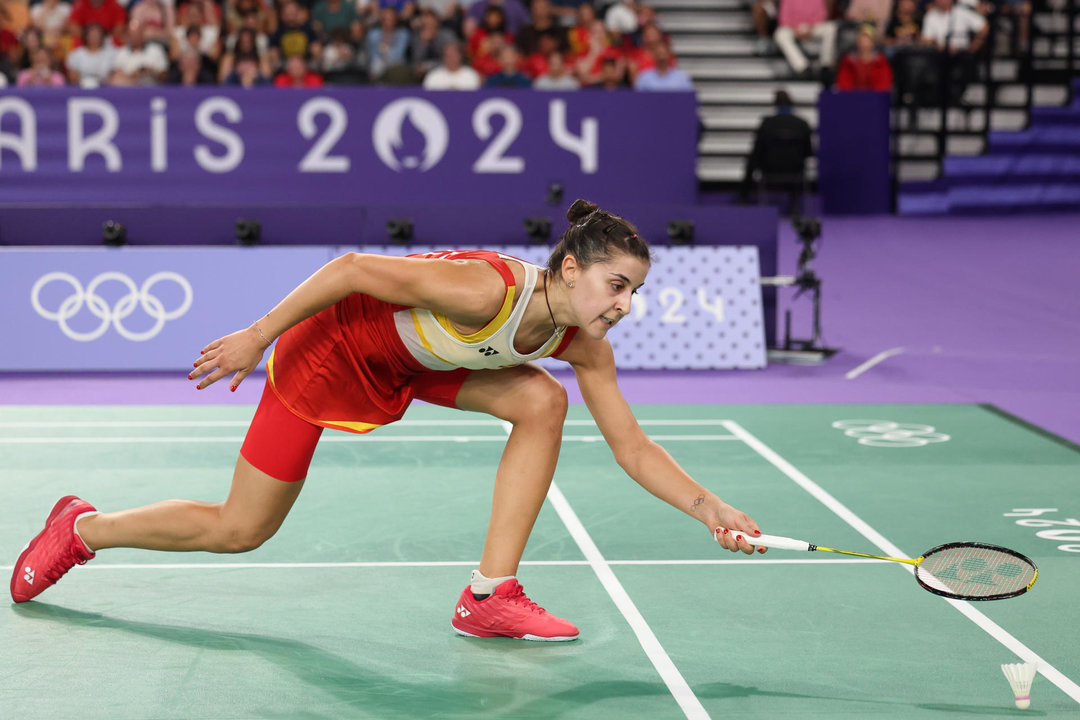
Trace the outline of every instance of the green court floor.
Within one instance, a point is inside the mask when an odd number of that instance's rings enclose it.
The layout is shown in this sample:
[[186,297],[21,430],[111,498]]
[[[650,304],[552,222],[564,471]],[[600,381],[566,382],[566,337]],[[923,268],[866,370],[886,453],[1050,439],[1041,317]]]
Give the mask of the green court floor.
[[[983,406],[701,406],[636,406],[641,423],[695,478],[755,518],[766,532],[856,551],[914,556],[944,541],[977,540],[1009,546],[1031,557],[1041,568],[1036,588],[1020,598],[990,603],[953,603],[921,590],[904,566],[832,555],[778,551],[751,557],[722,552],[704,527],[649,495],[622,473],[582,407],[572,407],[559,468],[518,576],[533,599],[580,626],[581,640],[564,645],[462,638],[450,631],[451,612],[483,545],[493,476],[507,430],[486,417],[419,405],[400,423],[363,437],[327,431],[297,505],[279,533],[257,551],[237,556],[108,550],[32,602],[0,611],[0,720],[320,718],[1080,718],[1080,453],[1075,447]],[[252,407],[74,407],[0,407],[0,562],[7,577],[22,545],[37,532],[56,498],[74,492],[108,511],[175,497],[222,500]],[[1037,656],[1041,664],[1028,711],[1017,710],[999,664]]]

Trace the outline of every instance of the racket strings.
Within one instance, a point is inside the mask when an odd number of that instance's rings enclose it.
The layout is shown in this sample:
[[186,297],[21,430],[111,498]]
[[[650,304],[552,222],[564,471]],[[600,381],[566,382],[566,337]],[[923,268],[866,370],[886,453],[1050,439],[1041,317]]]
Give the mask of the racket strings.
[[915,571],[919,581],[933,591],[957,597],[978,599],[1013,595],[1025,590],[1035,579],[1037,571],[1033,564],[1022,557],[1000,549],[975,545],[955,544],[935,549],[925,555]]

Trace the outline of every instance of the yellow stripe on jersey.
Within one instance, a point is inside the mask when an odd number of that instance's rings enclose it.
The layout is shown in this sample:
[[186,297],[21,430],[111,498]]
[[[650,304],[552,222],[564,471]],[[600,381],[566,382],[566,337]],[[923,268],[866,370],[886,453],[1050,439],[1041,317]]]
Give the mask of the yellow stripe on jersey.
[[445,315],[432,311],[432,315],[448,334],[462,342],[473,344],[485,341],[499,329],[511,314],[516,291],[516,285],[508,285],[503,304],[499,312],[486,326],[474,333],[466,335],[459,332]]
[[452,366],[455,364],[438,355],[434,350],[431,344],[427,339],[423,331],[422,325],[415,309],[411,309],[410,312],[417,335],[420,341],[427,350],[432,356],[445,363]]

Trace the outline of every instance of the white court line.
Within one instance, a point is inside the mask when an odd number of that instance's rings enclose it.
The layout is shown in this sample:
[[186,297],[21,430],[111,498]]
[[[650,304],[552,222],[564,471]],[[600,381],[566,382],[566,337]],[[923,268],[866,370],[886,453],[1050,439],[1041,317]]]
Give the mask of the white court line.
[[[153,427],[157,428],[170,427],[248,427],[251,420],[196,420],[136,421],[124,420],[122,421],[0,421],[0,428],[132,428]],[[501,421],[480,419],[414,420],[403,419],[393,424],[394,427],[419,427],[444,426],[448,427],[471,426],[501,427]],[[725,421],[714,419],[691,420],[679,419],[666,420],[640,420],[639,424],[645,426],[720,426]],[[569,419],[564,421],[564,426],[588,426],[595,427],[595,421],[588,419]]]
[[[266,562],[154,563],[114,564],[94,563],[85,566],[92,570],[202,570],[245,569],[322,569],[476,567],[479,560],[463,561],[393,561],[289,562],[282,563]],[[845,564],[884,564],[888,561],[861,559],[759,559],[750,557],[743,559],[659,560],[606,560],[608,565],[662,566],[705,565],[788,565]],[[521,566],[582,566],[591,565],[589,560],[540,560],[520,562]],[[0,565],[0,573],[14,570],[12,565]]]
[[[601,553],[556,483],[552,481],[547,494],[547,499],[552,505],[608,594],[635,634],[642,648],[687,718],[691,720],[706,719],[710,717],[662,646]],[[512,429],[511,423],[503,423],[508,435]]]
[[884,351],[876,355],[845,374],[845,378],[849,380],[854,379],[860,375],[878,364],[891,357],[902,353],[906,351],[906,347],[901,346]]
[[[0,444],[36,444],[40,445],[61,444],[115,444],[180,443],[242,443],[244,436],[90,436],[64,437],[10,437],[0,438]],[[388,435],[381,434],[362,435],[344,433],[324,435],[319,442],[440,442],[506,442],[505,435]],[[739,439],[730,435],[653,435],[651,439],[667,441],[733,441]],[[603,435],[564,435],[563,442],[603,442]]]
[[[910,558],[901,549],[892,543],[830,494],[757,438],[733,421],[725,421],[724,426],[734,435],[742,440],[764,458],[869,540],[885,555],[901,558]],[[950,599],[944,599],[982,629],[1024,661],[1038,663],[1038,671],[1076,702],[1080,704],[1080,687],[1074,682],[968,602]],[[912,566],[901,564],[909,573],[915,573]]]

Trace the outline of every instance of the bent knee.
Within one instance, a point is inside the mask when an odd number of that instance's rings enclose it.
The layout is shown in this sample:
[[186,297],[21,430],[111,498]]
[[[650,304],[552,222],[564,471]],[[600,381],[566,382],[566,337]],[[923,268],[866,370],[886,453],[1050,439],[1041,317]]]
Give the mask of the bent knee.
[[522,389],[518,404],[510,421],[515,424],[526,422],[545,422],[561,427],[565,419],[568,408],[568,396],[565,387],[553,377],[545,372],[537,371]]
[[248,552],[256,549],[273,536],[276,529],[268,529],[254,526],[224,525],[219,533],[218,552],[234,554]]

